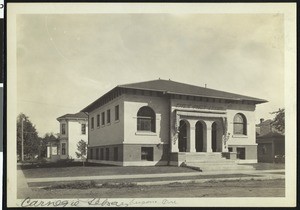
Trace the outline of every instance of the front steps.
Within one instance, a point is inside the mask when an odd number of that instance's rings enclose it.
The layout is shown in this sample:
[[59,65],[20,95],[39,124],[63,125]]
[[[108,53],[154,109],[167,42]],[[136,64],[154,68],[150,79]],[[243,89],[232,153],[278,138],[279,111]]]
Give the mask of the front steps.
[[222,157],[222,153],[186,153],[184,154],[179,154],[181,161],[180,167],[181,166],[191,168],[195,170],[202,171],[202,172],[215,171],[231,171],[250,170],[254,170],[254,167],[250,165],[239,165],[236,161],[236,160],[231,159],[227,159],[224,157]]

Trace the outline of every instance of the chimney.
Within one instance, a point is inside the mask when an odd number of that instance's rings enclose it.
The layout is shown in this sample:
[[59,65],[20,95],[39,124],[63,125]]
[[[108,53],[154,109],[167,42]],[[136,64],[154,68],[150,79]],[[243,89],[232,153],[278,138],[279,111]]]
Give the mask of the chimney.
[[205,84],[205,88],[207,88],[207,84]]
[[260,121],[261,124],[264,120],[264,118],[261,118]]

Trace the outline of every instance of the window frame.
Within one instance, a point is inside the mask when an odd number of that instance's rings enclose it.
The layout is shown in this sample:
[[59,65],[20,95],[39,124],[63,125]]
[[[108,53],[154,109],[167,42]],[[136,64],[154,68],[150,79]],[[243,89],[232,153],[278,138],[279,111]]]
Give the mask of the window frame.
[[82,135],[86,135],[86,123],[82,123],[81,126],[81,133]]
[[116,105],[115,108],[115,121],[118,121],[119,119],[119,105]]
[[63,123],[61,125],[61,133],[62,135],[66,135],[66,125],[67,124]]
[[106,123],[109,124],[111,123],[111,112],[109,108],[106,112],[106,116],[107,114],[106,119]]
[[61,155],[66,155],[66,145],[68,144],[65,143],[60,144],[62,145],[61,150]]
[[94,117],[92,117],[91,120],[91,129],[94,129]]
[[[238,135],[247,136],[247,120],[245,116],[246,115],[240,114],[242,113],[238,113],[234,116],[233,123],[233,135]],[[241,120],[242,122],[238,121]]]
[[141,147],[141,160],[144,161],[154,161],[154,151],[153,147]]
[[141,132],[156,133],[156,114],[154,110],[150,107],[148,106],[144,106],[140,108],[137,113],[137,132]]
[[101,125],[104,126],[105,124],[105,112],[102,112],[101,115]]
[[97,114],[96,123],[98,128],[99,126],[100,128],[100,114]]

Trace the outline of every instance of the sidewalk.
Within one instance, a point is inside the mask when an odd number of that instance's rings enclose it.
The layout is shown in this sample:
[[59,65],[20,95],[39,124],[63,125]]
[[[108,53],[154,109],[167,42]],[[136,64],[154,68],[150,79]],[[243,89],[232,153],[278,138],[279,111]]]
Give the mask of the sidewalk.
[[20,169],[18,169],[17,172],[17,198],[25,198],[29,196],[32,192],[29,186],[28,185],[25,177],[22,170]]

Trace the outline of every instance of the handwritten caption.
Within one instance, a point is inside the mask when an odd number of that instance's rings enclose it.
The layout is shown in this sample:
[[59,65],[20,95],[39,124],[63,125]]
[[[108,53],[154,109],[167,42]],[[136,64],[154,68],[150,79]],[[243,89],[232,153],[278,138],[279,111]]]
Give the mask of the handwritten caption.
[[138,199],[125,199],[128,201],[120,201],[112,199],[104,198],[93,198],[84,200],[82,199],[54,199],[50,200],[34,199],[28,197],[21,202],[21,207],[78,207],[82,206],[97,207],[119,207],[140,206],[155,206],[155,205],[159,206],[164,205],[168,206],[177,205],[176,200],[170,199],[152,200],[146,199],[148,200]]

